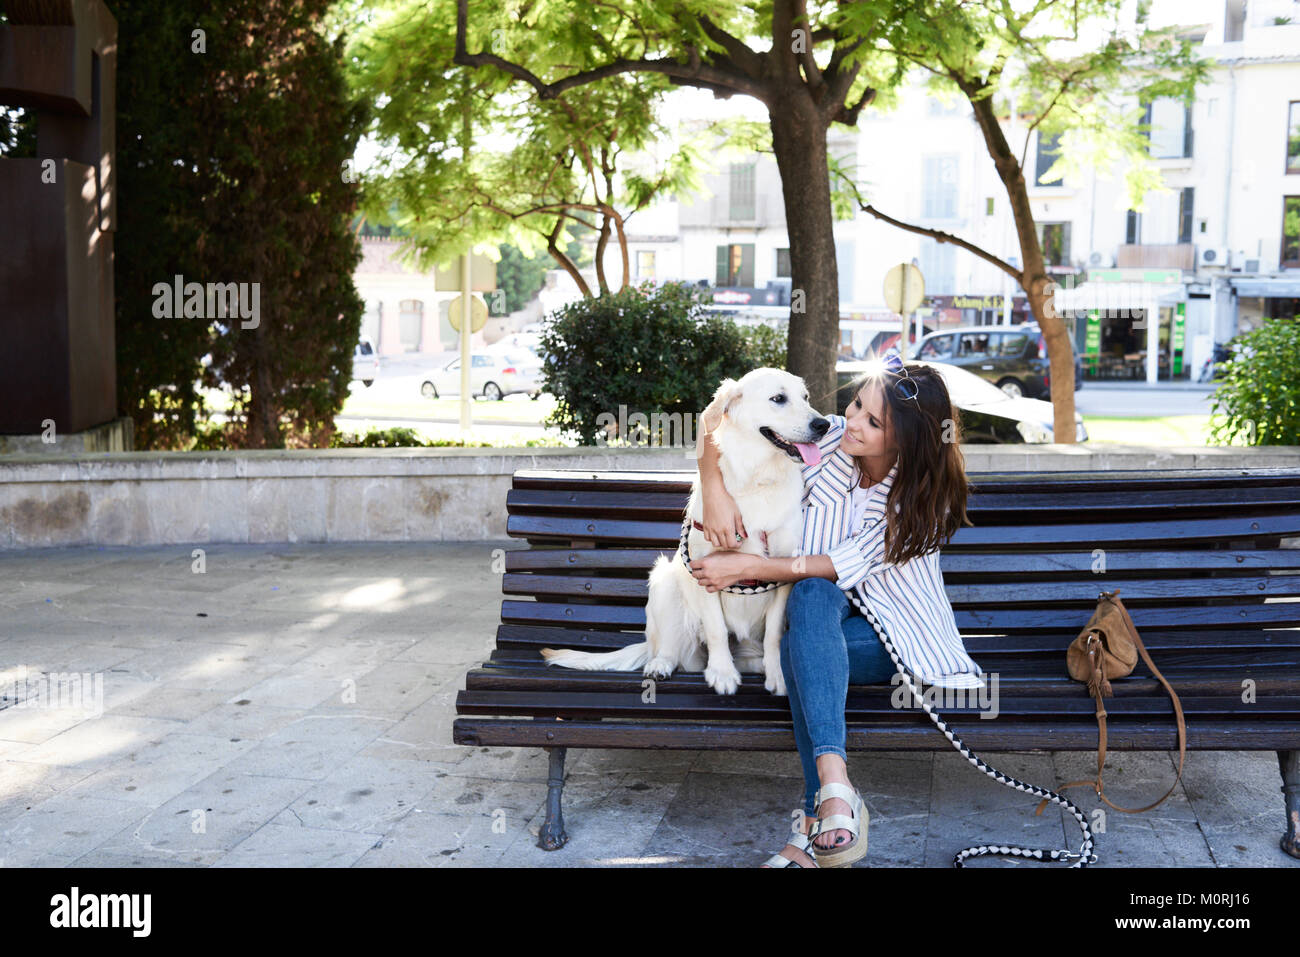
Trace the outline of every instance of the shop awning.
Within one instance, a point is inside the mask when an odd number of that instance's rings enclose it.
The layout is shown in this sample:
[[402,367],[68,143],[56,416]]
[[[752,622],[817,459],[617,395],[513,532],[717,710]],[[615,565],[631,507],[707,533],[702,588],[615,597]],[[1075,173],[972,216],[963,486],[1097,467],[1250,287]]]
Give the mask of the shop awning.
[[1273,298],[1300,298],[1300,277],[1293,278],[1280,277],[1276,278],[1259,278],[1237,279],[1230,280],[1238,296]]
[[1161,305],[1182,301],[1185,295],[1185,289],[1182,283],[1163,284],[1126,282],[1094,282],[1090,281],[1073,288],[1058,288],[1053,294],[1054,308],[1060,312],[1098,309],[1098,310],[1143,308],[1152,300]]

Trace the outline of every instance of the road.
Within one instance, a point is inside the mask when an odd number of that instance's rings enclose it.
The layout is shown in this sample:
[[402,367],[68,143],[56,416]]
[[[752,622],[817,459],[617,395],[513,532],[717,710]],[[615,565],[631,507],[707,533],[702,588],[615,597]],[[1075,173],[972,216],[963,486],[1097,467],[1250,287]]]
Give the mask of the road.
[[[459,404],[455,398],[433,401],[421,398],[418,387],[429,371],[453,359],[454,352],[438,356],[400,356],[383,358],[379,379],[368,389],[355,382],[350,399],[336,421],[348,431],[363,432],[370,428],[411,427],[438,439],[459,437]],[[1160,382],[1152,387],[1136,381],[1089,381],[1075,393],[1076,409],[1085,418],[1143,418],[1173,416],[1209,416],[1212,387],[1209,383]],[[545,395],[535,403],[522,395],[512,395],[496,403],[478,399],[472,403],[473,431],[487,439],[498,440],[513,436],[524,439],[558,435],[555,431],[542,428],[540,423],[552,406],[552,399]]]

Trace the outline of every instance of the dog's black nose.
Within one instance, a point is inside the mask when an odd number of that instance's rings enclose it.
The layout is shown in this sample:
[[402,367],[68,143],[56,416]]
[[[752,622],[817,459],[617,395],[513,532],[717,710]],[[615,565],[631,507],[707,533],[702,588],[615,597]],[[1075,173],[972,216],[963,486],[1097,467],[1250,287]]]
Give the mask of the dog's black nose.
[[810,422],[809,427],[815,438],[820,439],[827,431],[830,425],[829,420],[825,418],[818,417]]

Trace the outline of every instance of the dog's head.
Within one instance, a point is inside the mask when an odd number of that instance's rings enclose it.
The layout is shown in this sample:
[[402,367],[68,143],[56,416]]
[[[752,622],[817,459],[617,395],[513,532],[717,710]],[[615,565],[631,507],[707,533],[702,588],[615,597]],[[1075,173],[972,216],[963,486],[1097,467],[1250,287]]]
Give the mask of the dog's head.
[[724,379],[703,416],[707,429],[717,428],[723,417],[731,428],[756,434],[777,450],[802,465],[816,465],[821,457],[816,442],[824,436],[831,424],[808,403],[808,392],[801,378],[785,371],[773,368],[758,368],[738,380]]

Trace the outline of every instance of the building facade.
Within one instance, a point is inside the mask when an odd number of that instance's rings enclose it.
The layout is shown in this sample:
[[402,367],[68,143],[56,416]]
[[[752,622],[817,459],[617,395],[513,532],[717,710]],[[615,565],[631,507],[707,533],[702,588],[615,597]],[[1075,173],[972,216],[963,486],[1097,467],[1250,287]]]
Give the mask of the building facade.
[[[1029,194],[1049,273],[1059,285],[1054,304],[1070,325],[1088,377],[1126,376],[1150,381],[1197,378],[1216,345],[1270,317],[1300,314],[1300,3],[1293,0],[1231,0],[1196,3],[1156,0],[1147,17],[1153,26],[1176,25],[1215,66],[1192,104],[1160,99],[1144,107],[1152,155],[1165,185],[1144,197],[1141,211],[1128,208],[1122,166],[1048,181],[1060,140],[1028,131],[1028,118],[1005,116],[1004,129],[1014,150],[1024,146]],[[1019,265],[1018,244],[1007,198],[966,100],[935,98],[918,82],[901,92],[896,110],[863,112],[855,130],[831,130],[830,150],[879,210],[902,221],[952,233]],[[731,159],[705,178],[706,194],[665,201],[640,214],[630,242],[635,278],[689,280],[714,289],[715,301],[739,308],[788,306],[790,293],[789,247],[779,174],[770,153]],[[899,229],[862,212],[835,225],[843,351],[859,354],[901,323],[883,304],[883,277],[897,263],[913,263],[924,273],[927,299],[918,313],[923,330],[1030,320],[1026,299],[1002,271],[963,249]]]

